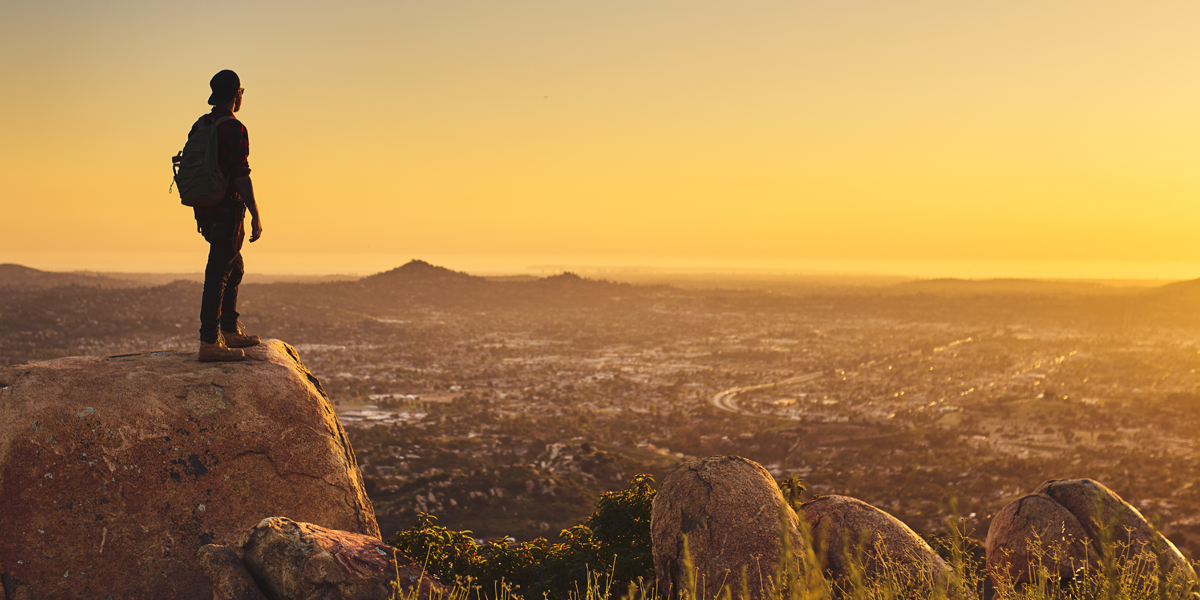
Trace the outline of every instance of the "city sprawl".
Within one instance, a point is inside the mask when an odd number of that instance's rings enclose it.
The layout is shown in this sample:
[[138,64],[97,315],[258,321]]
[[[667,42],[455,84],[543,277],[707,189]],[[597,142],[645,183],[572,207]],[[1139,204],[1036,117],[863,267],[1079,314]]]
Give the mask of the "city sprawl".
[[[959,518],[980,538],[998,509],[1048,479],[1090,477],[1106,484],[1147,514],[1184,552],[1200,552],[1200,469],[1195,431],[1200,423],[1200,322],[1193,313],[1200,291],[1192,282],[1140,288],[1081,283],[936,281],[854,286],[785,284],[742,288],[625,284],[561,275],[547,278],[479,278],[417,262],[355,282],[246,284],[241,297],[247,328],[292,343],[334,402],[350,434],[384,535],[410,526],[421,511],[482,538],[554,536],[588,517],[600,492],[623,488],[637,472],[662,476],[687,457],[734,453],[760,462],[778,478],[800,476],[811,494],[849,494],[887,510],[924,535],[938,534],[948,518]],[[162,349],[194,349],[199,286],[185,281],[154,287],[117,285],[94,279],[37,285],[7,283],[0,304],[0,359],[5,365],[75,354],[106,355]]]

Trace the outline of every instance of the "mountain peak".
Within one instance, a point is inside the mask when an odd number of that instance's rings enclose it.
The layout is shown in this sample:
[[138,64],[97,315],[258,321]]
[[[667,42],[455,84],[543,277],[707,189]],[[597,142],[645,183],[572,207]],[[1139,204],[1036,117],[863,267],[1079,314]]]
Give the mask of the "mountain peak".
[[444,267],[433,265],[423,260],[413,259],[399,267],[367,277],[367,281],[387,281],[399,279],[414,280],[474,279],[469,274],[452,270]]
[[17,286],[41,289],[59,286],[79,285],[92,286],[107,286],[120,287],[129,283],[106,276],[92,273],[71,273],[44,271],[12,263],[2,263],[0,267],[0,286]]

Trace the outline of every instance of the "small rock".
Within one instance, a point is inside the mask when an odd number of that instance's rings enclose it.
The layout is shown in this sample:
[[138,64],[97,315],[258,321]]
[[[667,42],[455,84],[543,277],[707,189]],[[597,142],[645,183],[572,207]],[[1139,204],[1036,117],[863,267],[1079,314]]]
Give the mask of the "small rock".
[[269,598],[299,600],[391,600],[394,581],[408,596],[414,588],[419,589],[421,598],[442,594],[442,587],[422,572],[421,567],[375,537],[329,529],[306,523],[299,523],[283,517],[272,517],[264,520],[247,532],[242,542],[243,562]]

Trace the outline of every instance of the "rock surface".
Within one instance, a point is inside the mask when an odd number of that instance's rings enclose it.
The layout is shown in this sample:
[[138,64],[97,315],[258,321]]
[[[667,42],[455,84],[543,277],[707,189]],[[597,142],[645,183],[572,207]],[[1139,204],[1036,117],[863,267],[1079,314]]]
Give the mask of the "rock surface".
[[378,537],[379,532],[352,449],[320,385],[286,343],[271,339],[246,351],[251,360],[239,363],[198,363],[194,352],[158,352],[103,358],[68,358],[0,369],[0,528],[6,540],[0,546],[0,577],[29,598],[87,597],[207,599],[213,594],[197,563],[196,550],[207,543],[234,545],[246,530],[268,516],[283,514],[320,525]]
[[689,574],[684,563],[683,538],[687,538],[688,551],[696,571],[697,594],[713,598],[725,585],[740,593],[744,567],[751,597],[759,597],[763,581],[774,573],[779,562],[784,530],[796,556],[802,547],[797,516],[785,502],[773,477],[759,464],[739,456],[715,456],[692,461],[679,466],[665,478],[653,502],[652,529],[654,561],[660,593],[666,598],[677,598],[688,585]]
[[1091,479],[1051,480],[1043,483],[1035,492],[1045,494],[1076,516],[1089,538],[1093,540],[1101,540],[1100,524],[1110,523],[1114,541],[1120,551],[1117,556],[1126,558],[1143,550],[1153,552],[1156,545],[1173,568],[1182,570],[1186,575],[1194,579],[1195,573],[1190,564],[1173,543],[1155,529],[1136,508],[1124,501],[1114,492],[1105,486]]
[[396,581],[406,597],[411,597],[413,588],[419,588],[422,599],[442,592],[441,586],[423,573],[421,567],[375,537],[333,530],[280,517],[272,517],[264,520],[247,533],[242,545],[244,563],[269,598],[280,600],[389,600],[393,597],[390,582]]
[[846,555],[855,556],[861,543],[864,573],[869,579],[881,573],[881,559],[910,582],[950,582],[954,571],[930,548],[928,544],[906,525],[891,515],[871,505],[854,498],[830,494],[802,504],[802,516],[810,526],[819,557],[823,559],[827,570],[834,579],[844,580],[851,574],[851,566]]
[[211,584],[212,590],[212,600],[266,600],[260,589],[235,552],[226,546],[209,544],[200,547],[197,552],[198,563]]
[[[1171,542],[1154,529],[1138,511],[1105,486],[1091,479],[1048,480],[1030,494],[1009,504],[994,518],[989,530],[986,544],[988,569],[993,581],[1010,574],[1017,583],[1029,582],[1030,564],[1026,541],[1034,531],[1040,537],[1043,548],[1057,544],[1064,549],[1063,555],[1069,564],[1042,564],[1066,577],[1066,569],[1088,563],[1095,569],[1101,554],[1102,527],[1108,526],[1120,561],[1130,560],[1139,553],[1161,554],[1171,569],[1184,577],[1195,579],[1195,572],[1188,562]],[[1153,570],[1156,562],[1152,559],[1144,565],[1148,571]]]
[[[1032,493],[1006,505],[992,520],[986,540],[987,569],[994,583],[1007,579],[1018,584],[1028,583],[1042,566],[1050,573],[1069,581],[1080,568],[1095,569],[1097,564],[1097,555],[1088,541],[1089,537],[1076,517],[1052,498],[1042,493]],[[1030,547],[1030,540],[1037,540],[1036,550]]]

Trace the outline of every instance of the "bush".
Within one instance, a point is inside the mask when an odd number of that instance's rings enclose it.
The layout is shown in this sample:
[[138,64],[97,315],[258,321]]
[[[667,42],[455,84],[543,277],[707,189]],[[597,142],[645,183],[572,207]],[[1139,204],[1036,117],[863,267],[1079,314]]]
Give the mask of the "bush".
[[468,531],[453,531],[435,524],[436,517],[422,512],[414,525],[387,542],[414,560],[424,564],[426,571],[447,585],[478,588],[489,597],[499,597],[501,589],[530,598],[543,597],[562,598],[595,585],[595,576],[603,573],[604,586],[615,591],[624,591],[632,584],[653,582],[654,576],[650,521],[654,493],[652,475],[643,473],[634,476],[626,490],[606,493],[601,496],[596,510],[585,523],[562,531],[558,543],[552,544],[544,538],[518,544],[510,538],[486,543],[478,543]]

